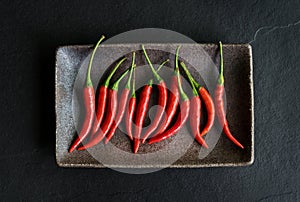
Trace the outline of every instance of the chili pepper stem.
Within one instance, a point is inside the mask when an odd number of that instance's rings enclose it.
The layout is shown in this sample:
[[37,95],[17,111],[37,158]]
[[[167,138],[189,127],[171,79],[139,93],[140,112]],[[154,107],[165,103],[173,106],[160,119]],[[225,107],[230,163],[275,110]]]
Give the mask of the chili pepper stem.
[[154,76],[157,80],[157,81],[161,81],[162,79],[155,70],[150,60],[144,47],[144,45],[142,45],[142,48],[147,61],[150,67],[152,72],[153,72]]
[[198,96],[198,93],[193,82],[193,81],[192,77],[190,73],[187,69],[186,64],[185,66],[184,62],[181,62],[180,64],[181,66],[184,70],[189,80],[192,87],[193,93],[195,96]]
[[134,69],[136,65],[135,64],[135,54],[137,53],[133,52],[132,55],[132,64],[130,70],[130,75],[128,79],[127,83],[125,87],[126,88],[130,90],[131,88],[131,80],[133,71],[133,67]]
[[107,78],[104,84],[105,87],[108,87],[109,85],[109,83],[112,77],[121,64],[126,60],[126,56],[125,58],[121,59],[114,68]]
[[196,88],[197,90],[198,88],[198,92],[202,87],[199,83],[198,84],[192,76],[192,81],[194,85]]
[[178,60],[179,51],[181,47],[182,46],[178,46],[176,51],[175,62],[175,69],[174,71],[177,76],[178,84],[178,88],[181,95],[183,101],[187,100],[188,99],[189,99],[185,92],[183,90],[181,80],[180,78],[179,67],[178,63],[179,59]]
[[127,75],[130,70],[128,68],[117,80],[114,84],[113,83],[112,89],[118,91],[119,84],[122,79]]
[[134,65],[133,72],[132,87],[132,92],[131,96],[132,98],[136,98],[135,88],[136,84],[135,82],[136,78],[135,67]]
[[224,85],[224,81],[223,68],[223,54],[222,47],[222,43],[221,41],[219,42],[220,48],[220,72],[218,80],[218,84],[223,85]]
[[86,78],[86,86],[88,87],[92,87],[93,85],[91,79],[91,75],[90,77],[92,65],[95,53],[96,53],[97,49],[100,44],[105,38],[105,37],[103,34],[97,43],[92,53],[89,64]]
[[156,71],[158,73],[163,66],[168,62],[169,62],[169,59],[167,59],[167,60],[160,64],[160,65]]
[[148,84],[151,88],[153,84],[153,82],[152,78],[151,80],[149,80]]

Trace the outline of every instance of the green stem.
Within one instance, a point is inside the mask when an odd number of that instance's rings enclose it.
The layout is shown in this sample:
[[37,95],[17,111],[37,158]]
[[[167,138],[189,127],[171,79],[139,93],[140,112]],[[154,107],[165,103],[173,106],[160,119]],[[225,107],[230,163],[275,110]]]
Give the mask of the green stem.
[[130,70],[130,75],[128,79],[127,83],[125,87],[126,88],[130,90],[131,88],[131,81],[133,69],[135,66],[135,52],[133,52],[132,57],[132,64]]
[[178,46],[176,50],[175,64],[175,68],[174,72],[177,76],[178,83],[178,87],[183,101],[187,100],[188,98],[188,97],[184,91],[182,87],[181,79],[180,76],[178,64],[178,60],[179,50],[181,46]]
[[152,78],[151,80],[149,80],[148,84],[151,88],[153,83],[153,82]]
[[94,48],[94,49],[91,56],[87,72],[86,81],[86,87],[92,87],[93,85],[92,83],[90,73],[91,75],[91,70],[94,57],[95,54],[98,47],[103,40],[104,40],[105,36],[103,34],[101,37]]
[[223,85],[224,85],[224,81],[223,68],[223,54],[222,47],[222,43],[221,41],[219,42],[220,48],[220,72],[218,82],[218,84]]
[[154,75],[155,79],[160,82],[162,79],[155,70],[148,56],[144,47],[144,45],[142,45],[142,48],[147,61]]
[[193,94],[196,96],[198,96],[198,93],[193,82],[192,76],[191,75],[186,66],[182,61],[180,64],[182,68],[183,68],[185,72],[188,77],[188,78],[193,90]]
[[125,77],[130,70],[128,68],[117,80],[113,85],[112,88],[113,90],[118,91],[119,84],[121,80]]
[[199,90],[202,86],[193,79],[195,78],[192,78],[192,81],[194,85],[196,88],[197,89]]
[[188,97],[184,91],[182,87],[182,85],[179,71],[176,71],[177,78],[178,82],[178,87],[183,101],[188,100]]
[[169,59],[168,59],[162,63],[161,64],[156,71],[158,73],[163,66],[168,62],[169,62]]
[[124,58],[120,61],[119,61],[112,71],[107,78],[104,84],[105,87],[108,87],[109,85],[110,79],[111,79],[113,75],[119,67],[126,59],[127,58]]
[[182,46],[178,46],[176,50],[175,61],[175,70],[173,71],[178,72],[179,70],[179,64],[178,66],[179,58],[178,60],[179,55],[179,51],[181,47]]
[[132,93],[131,97],[136,98],[135,87],[135,82],[136,78],[135,69],[136,69],[134,66],[133,71],[133,80]]

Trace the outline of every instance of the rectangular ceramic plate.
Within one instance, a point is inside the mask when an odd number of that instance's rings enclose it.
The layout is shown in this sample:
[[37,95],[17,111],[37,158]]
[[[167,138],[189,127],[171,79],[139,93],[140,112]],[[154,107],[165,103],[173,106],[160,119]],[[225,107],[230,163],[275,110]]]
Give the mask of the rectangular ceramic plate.
[[[224,64],[224,71],[227,105],[227,117],[232,131],[236,138],[245,146],[244,150],[237,147],[222,134],[216,145],[208,155],[204,158],[199,158],[199,153],[201,149],[198,143],[193,142],[182,157],[167,167],[182,168],[209,167],[230,166],[243,166],[252,164],[254,157],[254,121],[252,59],[252,51],[250,44],[223,44]],[[68,149],[76,134],[72,110],[72,102],[73,86],[81,64],[92,50],[91,46],[87,45],[85,46],[66,46],[58,48],[56,55],[56,159],[59,166],[68,167],[94,167],[101,168],[105,167],[104,165],[92,157],[88,151],[76,151],[72,153],[68,153]],[[186,50],[198,47],[203,48],[216,66],[219,67],[219,47],[215,44],[181,44]],[[114,167],[127,168],[149,168],[166,167],[163,163],[150,164],[145,163],[133,164],[127,164],[121,163],[117,154],[111,154],[115,161],[108,166]],[[112,142],[125,151],[131,152],[131,143],[120,132],[113,137]],[[107,44],[99,47],[100,50],[105,53],[113,52],[121,48],[125,49],[140,46],[137,44]],[[151,44],[151,49],[166,47],[175,52],[175,49],[178,44]],[[167,160],[173,156],[168,152],[163,156]],[[141,149],[143,153],[147,153],[149,146]],[[188,56],[193,57],[193,53],[187,53]],[[137,57],[137,64],[141,58]],[[193,67],[197,69],[202,67]]]

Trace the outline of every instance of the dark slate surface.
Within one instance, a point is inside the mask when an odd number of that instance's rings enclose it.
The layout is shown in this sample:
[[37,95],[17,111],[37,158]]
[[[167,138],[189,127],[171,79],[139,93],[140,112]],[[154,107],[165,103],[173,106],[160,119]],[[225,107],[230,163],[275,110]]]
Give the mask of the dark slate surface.
[[[199,200],[251,201],[255,200],[270,201],[295,201],[300,199],[299,188],[299,122],[300,80],[299,39],[300,29],[299,1],[226,1],[219,3],[215,0],[206,2],[202,1],[158,1],[154,3],[138,1],[88,1],[42,1],[38,2],[30,1],[0,1],[0,49],[1,61],[0,72],[2,92],[0,102],[1,106],[0,149],[0,192],[1,200],[17,199],[32,200],[92,199],[105,200],[167,200],[171,201],[184,199]],[[252,166],[239,168],[169,169],[146,175],[131,175],[123,174],[107,169],[68,169],[58,168],[55,162],[54,66],[55,47],[66,44],[90,44],[96,41],[101,33],[106,33],[108,37],[129,30],[142,27],[160,27],[180,32],[199,42],[216,42],[221,39],[224,43],[245,43],[253,40],[255,103],[255,161]]]

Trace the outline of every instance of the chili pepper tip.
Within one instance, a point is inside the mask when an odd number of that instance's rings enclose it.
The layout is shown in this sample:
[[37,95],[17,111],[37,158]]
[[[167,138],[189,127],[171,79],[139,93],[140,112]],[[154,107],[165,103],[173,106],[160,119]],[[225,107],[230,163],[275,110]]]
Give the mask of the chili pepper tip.
[[238,142],[234,143],[242,149],[244,149],[244,146],[240,143]]
[[136,153],[138,152],[139,146],[140,144],[139,139],[134,139],[134,148],[133,152]]
[[85,150],[85,148],[86,147],[82,146],[76,149],[79,151]]
[[206,142],[204,141],[202,145],[204,148],[208,149],[209,148]]
[[70,153],[72,153],[75,149],[76,148],[72,147],[67,151]]

